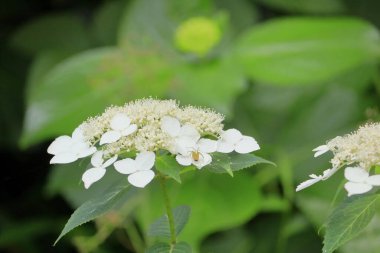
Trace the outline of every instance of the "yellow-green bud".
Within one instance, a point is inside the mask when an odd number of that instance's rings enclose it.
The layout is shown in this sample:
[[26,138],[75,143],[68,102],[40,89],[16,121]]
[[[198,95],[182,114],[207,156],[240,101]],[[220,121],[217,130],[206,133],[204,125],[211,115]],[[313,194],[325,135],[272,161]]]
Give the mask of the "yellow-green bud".
[[218,23],[211,19],[204,17],[195,17],[187,20],[180,25],[177,29],[175,33],[175,43],[177,48],[184,52],[193,53],[202,56],[208,53],[214,46],[220,42],[221,38],[221,31]]

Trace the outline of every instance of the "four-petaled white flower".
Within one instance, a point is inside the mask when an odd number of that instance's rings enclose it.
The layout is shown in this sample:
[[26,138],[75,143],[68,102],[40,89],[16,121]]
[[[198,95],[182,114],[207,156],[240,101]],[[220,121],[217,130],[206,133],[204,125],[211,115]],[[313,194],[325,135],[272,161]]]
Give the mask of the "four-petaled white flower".
[[360,167],[347,167],[344,172],[344,176],[348,181],[344,186],[348,193],[348,196],[365,193],[369,191],[374,187],[372,186],[380,186],[380,175],[374,175],[370,176],[368,171]]
[[111,130],[110,130],[106,132],[102,135],[99,143],[100,145],[104,144],[113,143],[120,139],[121,137],[130,135],[130,134],[134,133],[137,129],[137,125],[135,124],[131,124],[131,121],[129,117],[125,114],[119,113],[114,116],[111,120],[110,125]]
[[52,164],[61,164],[70,163],[75,161],[80,158],[86,157],[96,152],[96,148],[90,146],[90,144],[85,141],[83,135],[82,129],[79,127],[74,130],[74,131],[71,137],[66,135],[65,136],[61,136],[57,138],[52,142],[48,148],[47,152],[54,155],[50,162]]
[[169,151],[174,154],[185,153],[189,147],[194,147],[199,139],[200,135],[196,129],[192,126],[187,124],[188,125],[181,126],[180,121],[174,117],[168,116],[164,116],[161,121],[161,129],[171,137],[173,138],[173,143],[171,147],[169,147]]
[[319,146],[312,150],[313,151],[315,152],[314,157],[317,157],[329,151],[329,147],[326,145],[323,145]]
[[244,154],[252,152],[260,149],[259,145],[253,137],[247,136],[242,135],[241,132],[235,129],[228,129],[230,130],[223,131],[218,142],[218,144],[217,151],[223,153],[229,153],[235,151],[238,153]]
[[110,166],[111,165],[117,160],[117,156],[115,156],[111,158],[104,162],[103,156],[103,152],[102,151],[98,151],[93,155],[91,159],[91,163],[94,167],[87,170],[86,170],[82,176],[82,180],[84,183],[85,188],[88,189],[93,183],[98,181],[99,180],[105,175],[106,171],[106,167]]
[[301,183],[296,187],[296,191],[299,191],[304,189],[322,180],[326,180],[330,177],[337,171],[338,171],[339,167],[333,167],[333,168],[325,170],[322,175],[318,175],[312,174],[308,176],[312,179],[309,179]]
[[134,160],[130,158],[123,159],[116,162],[114,164],[115,169],[120,173],[129,175],[128,178],[129,183],[139,188],[143,188],[152,181],[155,175],[154,171],[151,170],[154,165],[155,161],[155,156],[154,152],[150,152],[142,152],[138,154]]
[[196,142],[194,146],[190,147],[183,147],[179,153],[176,157],[177,162],[182,165],[187,166],[193,164],[199,169],[211,163],[212,161],[212,157],[208,154],[214,152],[215,152],[217,148],[217,142],[213,140],[202,138],[203,139],[196,140]]

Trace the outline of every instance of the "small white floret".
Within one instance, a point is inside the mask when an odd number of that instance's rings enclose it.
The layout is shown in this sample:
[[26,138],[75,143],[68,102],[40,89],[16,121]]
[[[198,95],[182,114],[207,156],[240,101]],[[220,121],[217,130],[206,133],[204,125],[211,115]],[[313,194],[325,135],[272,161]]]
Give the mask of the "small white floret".
[[135,159],[128,158],[115,162],[114,166],[117,171],[122,174],[127,174],[129,183],[136,187],[143,188],[153,180],[155,173],[151,169],[153,168],[155,161],[155,156],[154,152],[142,152],[137,155]]
[[94,183],[98,181],[104,176],[106,172],[106,168],[111,165],[117,160],[117,156],[115,156],[111,158],[104,162],[103,155],[104,155],[102,151],[98,151],[93,155],[91,159],[91,163],[93,167],[85,171],[85,172],[82,176],[82,180],[84,183],[85,188],[87,189]]
[[315,152],[314,157],[317,157],[329,151],[329,147],[326,145],[322,145],[320,146],[319,146],[313,149],[314,150],[311,150]]
[[257,142],[253,137],[247,136],[242,135],[241,132],[235,129],[229,129],[227,130],[222,132],[220,139],[218,140],[218,144],[217,151],[223,153],[229,153],[235,151],[238,153],[244,154],[252,152],[260,149],[260,147]]
[[101,145],[106,144],[113,143],[117,141],[122,137],[127,136],[133,133],[137,130],[137,125],[135,124],[131,124],[131,120],[130,119],[126,114],[118,113],[111,119],[110,126],[110,130],[104,133],[101,137],[99,144]]

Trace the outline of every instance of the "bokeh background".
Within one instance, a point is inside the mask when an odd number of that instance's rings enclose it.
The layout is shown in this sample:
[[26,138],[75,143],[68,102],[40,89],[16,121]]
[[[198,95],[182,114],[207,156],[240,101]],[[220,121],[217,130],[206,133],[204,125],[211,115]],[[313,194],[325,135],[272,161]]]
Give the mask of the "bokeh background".
[[[345,196],[339,175],[296,194],[294,187],[312,173],[319,173],[329,167],[329,157],[314,159],[311,150],[329,139],[352,131],[365,122],[379,120],[380,92],[379,62],[380,56],[380,2],[376,0],[165,0],[16,0],[2,0],[0,11],[0,148],[1,152],[0,203],[0,251],[16,253],[31,252],[143,252],[140,247],[151,241],[146,235],[147,225],[164,212],[155,184],[137,192],[134,200],[126,206],[75,230],[53,247],[54,242],[73,210],[91,197],[98,196],[116,175],[111,173],[89,190],[85,190],[80,180],[85,164],[50,166],[46,148],[57,135],[68,134],[82,121],[101,112],[111,104],[119,105],[137,98],[150,97],[178,99],[181,103],[212,107],[226,115],[226,125],[235,127],[256,138],[262,148],[257,154],[276,163],[278,167],[260,166],[236,173],[234,177],[202,171],[184,177],[182,185],[171,184],[174,203],[191,205],[192,211],[189,223],[180,238],[193,246],[194,252],[214,253],[286,253],[321,252],[324,224],[333,207]],[[361,235],[341,248],[339,252],[377,253],[380,246],[380,220],[378,215]]]

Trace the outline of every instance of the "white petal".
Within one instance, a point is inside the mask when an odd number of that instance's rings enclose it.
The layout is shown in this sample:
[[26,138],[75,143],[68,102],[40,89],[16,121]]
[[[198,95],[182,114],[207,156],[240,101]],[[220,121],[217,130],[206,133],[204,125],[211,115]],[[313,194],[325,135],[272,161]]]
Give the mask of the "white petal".
[[61,153],[56,155],[50,160],[50,164],[64,164],[73,162],[77,160],[79,158],[73,153],[68,152],[66,153]]
[[380,175],[372,175],[374,176],[370,176],[366,181],[366,183],[367,183],[373,186],[380,186]]
[[180,129],[181,129],[179,120],[173,117],[168,116],[164,116],[161,121],[161,129],[168,134],[173,137],[174,137],[178,136]]
[[88,170],[82,175],[82,180],[84,183],[85,188],[87,189],[95,182],[99,180],[105,175],[106,171],[104,168],[92,168]]
[[230,153],[234,151],[235,147],[236,146],[232,143],[226,141],[222,139],[217,142],[217,151],[223,153]]
[[194,140],[196,143],[199,140],[200,136],[200,135],[196,129],[196,128],[191,125],[188,124],[181,127],[179,134],[179,137],[187,137]]
[[190,151],[195,150],[196,148],[196,146],[197,140],[187,137],[179,137],[181,138],[176,138],[175,143],[175,148],[177,153],[186,154]]
[[93,154],[97,151],[96,147],[89,147],[85,149],[84,149],[77,153],[78,158],[81,158],[86,157]]
[[154,166],[155,160],[155,153],[153,152],[142,152],[137,155],[135,160],[136,162],[137,170],[149,170]]
[[74,130],[72,134],[72,138],[73,140],[82,141],[84,140],[84,136],[83,131],[81,126],[78,127]]
[[95,167],[100,167],[102,166],[104,161],[103,158],[103,152],[101,151],[97,151],[96,154],[95,152],[91,158],[91,164]]
[[197,142],[197,146],[198,146],[200,152],[209,153],[215,152],[217,149],[217,142],[214,140],[202,138]]
[[121,132],[122,134],[122,136],[127,136],[133,133],[137,130],[137,125],[135,124],[133,124],[129,126]]
[[314,157],[317,157],[329,151],[329,149],[327,145],[323,145],[319,146],[312,150],[313,151],[315,152]]
[[53,155],[64,152],[70,151],[70,148],[72,144],[72,140],[70,136],[61,136],[57,138],[49,145],[49,146],[47,150],[48,153]]
[[137,171],[137,166],[135,160],[129,158],[125,158],[127,159],[120,160],[114,163],[114,166],[117,171],[122,174],[129,174],[133,173]]
[[146,170],[144,171],[139,171],[132,174],[128,176],[128,179],[129,183],[136,187],[143,188],[153,180],[155,173],[151,170]]
[[111,165],[117,160],[118,156],[116,155],[111,158],[105,161],[103,165],[101,166],[104,168],[109,167]]
[[101,145],[110,143],[114,143],[115,142],[121,138],[121,133],[118,131],[109,131],[105,133],[104,133],[101,138],[99,144]]
[[122,113],[117,113],[111,120],[110,125],[111,129],[118,131],[121,131],[127,128],[130,124],[130,119],[127,115]]
[[234,144],[241,140],[243,136],[240,131],[239,131],[236,129],[229,129],[225,131],[221,134],[221,139],[232,144]]
[[188,166],[192,164],[192,160],[191,155],[187,156],[181,155],[177,155],[176,158],[177,162],[181,165],[186,166]]
[[297,192],[306,188],[322,180],[322,177],[320,176],[316,176],[303,182],[299,184],[296,188],[296,190]]
[[199,158],[199,160],[197,161],[193,160],[192,163],[199,169],[200,169],[205,166],[211,163],[212,162],[212,158],[209,154],[205,153],[200,153]]
[[350,181],[353,182],[359,183],[363,183],[368,179],[369,175],[368,171],[360,167],[346,167],[344,173],[345,178]]
[[323,173],[322,180],[325,180],[332,176],[334,173],[338,171],[339,167],[333,167],[333,168],[325,170]]
[[363,183],[347,182],[344,186],[344,187],[348,193],[348,196],[359,194],[361,194],[365,193],[369,191],[373,188],[370,184]]
[[259,145],[258,144],[254,138],[249,136],[243,136],[241,140],[235,145],[235,150],[237,153],[246,154],[260,149]]

